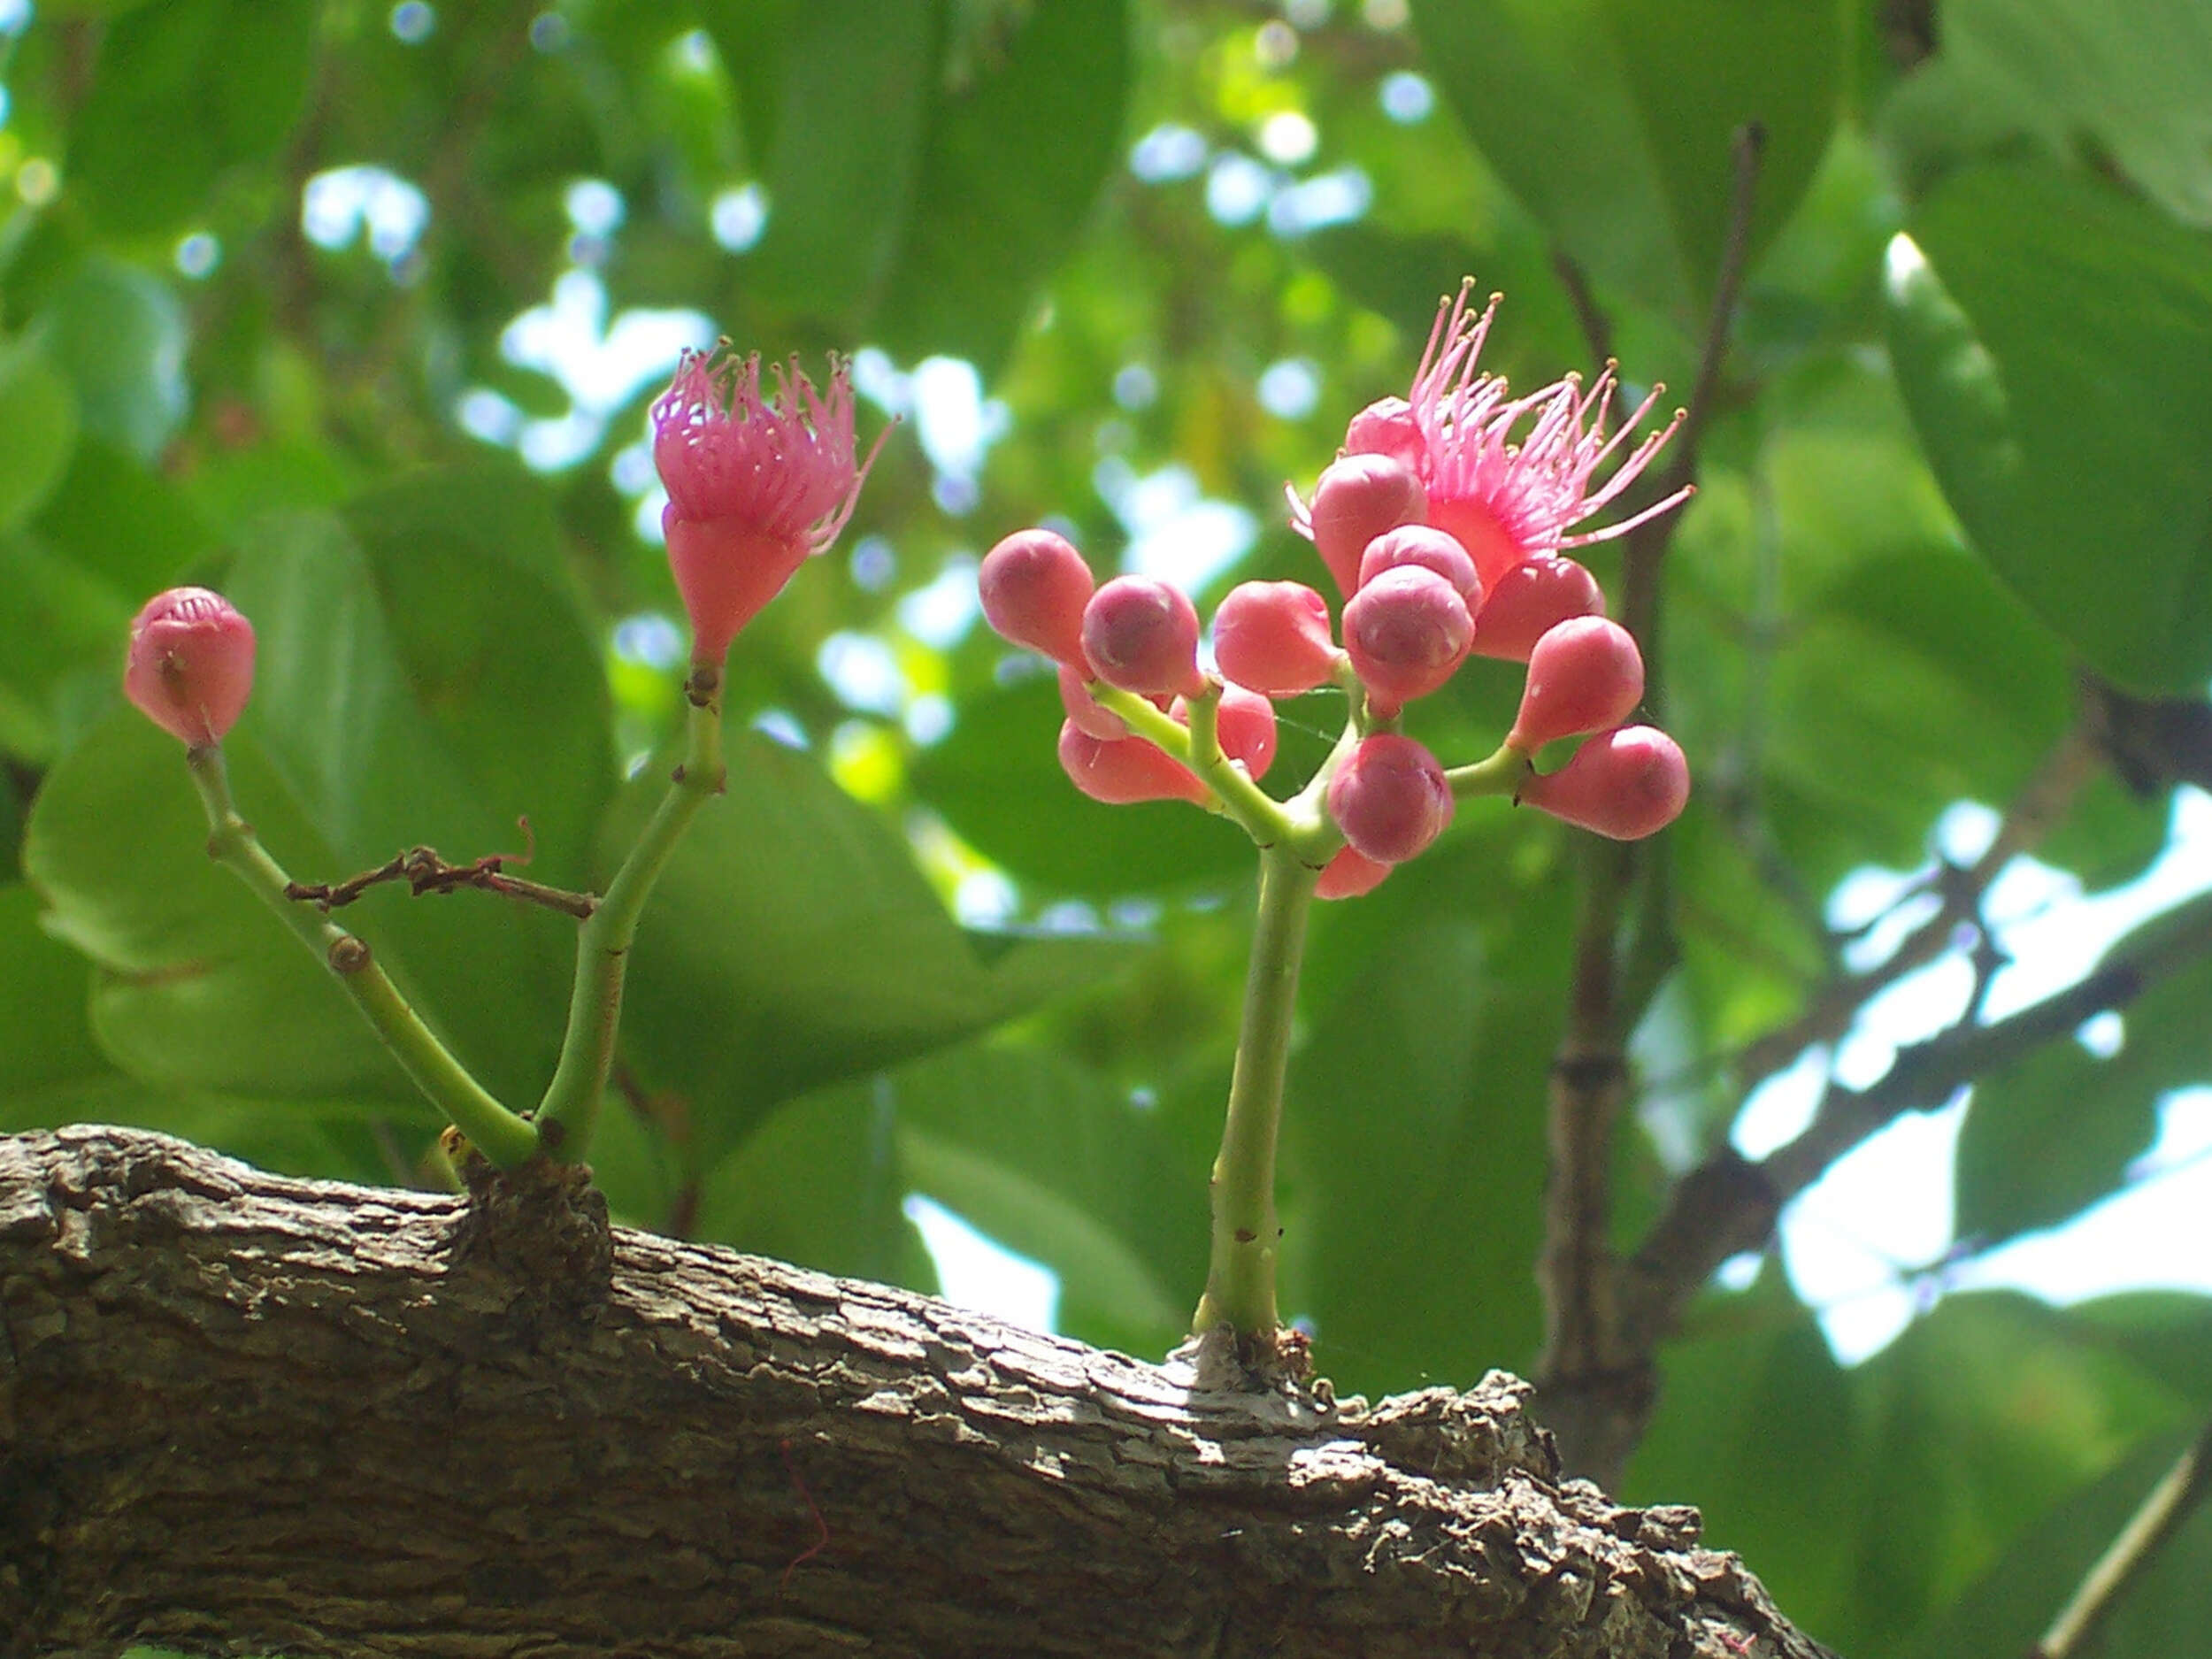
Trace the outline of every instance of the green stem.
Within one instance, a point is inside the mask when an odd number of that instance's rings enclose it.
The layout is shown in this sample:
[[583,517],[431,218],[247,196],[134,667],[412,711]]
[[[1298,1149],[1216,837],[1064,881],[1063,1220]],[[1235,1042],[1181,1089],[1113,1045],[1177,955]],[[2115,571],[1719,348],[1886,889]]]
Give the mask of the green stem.
[[614,1055],[628,956],[645,903],[680,840],[702,805],[723,790],[726,774],[722,749],[719,667],[695,664],[686,691],[690,703],[687,751],[665,794],[592,916],[580,928],[577,968],[567,1029],[558,1064],[536,1115],[549,1151],[559,1162],[580,1162],[588,1147]]
[[1481,761],[1447,770],[1445,776],[1455,799],[1462,800],[1482,795],[1516,795],[1532,771],[1528,757],[1502,745],[1493,755]]
[[204,804],[211,827],[209,855],[237,874],[327,966],[414,1083],[494,1164],[506,1168],[522,1163],[540,1149],[536,1129],[490,1096],[430,1031],[375,961],[366,942],[309,906],[287,897],[289,878],[237,812],[230,791],[223,753],[218,745],[188,750],[188,767]]
[[1274,1197],[1274,1167],[1300,963],[1317,872],[1286,847],[1263,849],[1257,915],[1222,1147],[1212,1176],[1212,1246],[1207,1287],[1194,1317],[1193,1331],[1201,1335],[1225,1323],[1244,1338],[1263,1337],[1277,1327],[1276,1274],[1280,1237]]
[[1157,709],[1147,698],[1095,680],[1087,686],[1095,702],[1121,718],[1133,734],[1148,741],[1187,766],[1211,790],[1225,813],[1242,827],[1263,849],[1280,841],[1291,827],[1280,804],[1261,789],[1240,765],[1225,756],[1219,747],[1216,725],[1220,691],[1216,684],[1204,695],[1185,700],[1191,723],[1187,727]]

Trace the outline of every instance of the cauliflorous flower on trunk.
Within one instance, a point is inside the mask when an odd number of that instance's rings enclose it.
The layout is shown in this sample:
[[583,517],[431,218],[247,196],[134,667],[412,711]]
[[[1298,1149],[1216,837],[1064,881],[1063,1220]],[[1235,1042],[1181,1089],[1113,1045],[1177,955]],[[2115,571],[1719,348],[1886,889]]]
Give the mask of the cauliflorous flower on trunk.
[[694,629],[694,663],[718,667],[734,634],[783,588],[808,557],[827,550],[848,521],[876,451],[856,464],[853,396],[847,366],[833,357],[827,388],[819,393],[796,364],[772,365],[773,392],[764,396],[760,357],[729,353],[726,344],[712,352],[685,354],[671,387],[652,407],[655,462],[670,499],[662,517],[672,572]]
[[1616,501],[1644,471],[1684,417],[1636,442],[1601,482],[1594,481],[1651,411],[1664,388],[1656,386],[1610,436],[1605,430],[1618,381],[1609,363],[1587,388],[1575,374],[1525,396],[1512,398],[1503,378],[1480,371],[1477,363],[1499,302],[1494,295],[1479,315],[1470,312],[1471,282],[1440,308],[1413,384],[1405,412],[1420,435],[1417,473],[1427,495],[1428,523],[1456,537],[1474,559],[1486,591],[1524,560],[1614,538],[1678,504],[1692,492],[1686,487],[1624,519],[1587,531],[1575,530]]
[[125,680],[126,695],[148,718],[192,748],[204,748],[219,742],[238,719],[251,693],[257,645],[252,626],[222,595],[198,587],[170,588],[148,602],[131,624]]

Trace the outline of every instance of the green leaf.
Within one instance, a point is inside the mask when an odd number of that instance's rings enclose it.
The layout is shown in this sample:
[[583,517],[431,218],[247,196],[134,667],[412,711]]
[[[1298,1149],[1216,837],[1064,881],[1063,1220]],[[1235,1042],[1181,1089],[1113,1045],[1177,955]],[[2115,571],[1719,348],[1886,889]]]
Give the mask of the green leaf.
[[1036,290],[1067,255],[1118,153],[1131,71],[1127,0],[1054,0],[1054,4],[991,7],[956,45],[951,75],[933,103],[916,179],[908,234],[879,327],[885,345],[903,359],[942,352],[972,359],[990,377],[1007,354]]
[[1767,128],[1750,238],[1755,253],[1789,217],[1821,159],[1837,114],[1846,46],[1845,10],[1832,4],[1794,5],[1712,0],[1655,6],[1622,0],[1422,0],[1413,12],[1428,61],[1455,112],[1498,174],[1569,252],[1599,277],[1699,326],[1721,261],[1733,184],[1732,134],[1754,119]]
[[[259,634],[257,695],[227,746],[240,807],[296,879],[334,881],[426,843],[457,860],[522,849],[517,816],[531,817],[536,856],[529,874],[557,886],[581,886],[610,775],[604,677],[563,585],[549,519],[513,487],[467,472],[424,474],[361,500],[349,518],[303,513],[267,522],[224,585]],[[55,770],[33,816],[25,865],[53,908],[52,926],[104,967],[95,1021],[107,1050],[135,1077],[233,1094],[411,1095],[364,1024],[295,938],[204,851],[206,830],[174,741],[119,709]],[[526,1103],[549,1076],[574,949],[572,922],[480,894],[420,899],[380,888],[349,916],[423,1014],[497,1095]]]
[[0,534],[13,528],[39,507],[61,475],[76,440],[76,405],[68,382],[39,352],[19,341],[0,344]]
[[169,287],[139,269],[96,255],[83,263],[42,311],[31,331],[50,361],[74,386],[81,429],[148,461],[157,458],[184,418],[189,398],[182,373],[187,334],[182,310]]
[[[273,159],[297,118],[311,88],[318,15],[313,6],[264,5],[254,0],[170,0],[136,11],[111,25],[96,63],[91,89],[72,123],[68,172],[73,185],[112,229],[135,234],[181,228],[206,209],[219,172],[230,165]],[[148,143],[148,133],[161,134],[160,142]]]
[[1178,801],[1110,807],[1082,796],[1058,765],[1056,748],[1064,712],[1053,679],[1042,674],[963,703],[956,728],[943,741],[915,756],[910,787],[972,847],[1011,874],[1050,892],[1105,897],[1248,880],[1257,861],[1249,839],[1233,824]]
[[[1092,940],[1038,940],[1002,950],[960,930],[918,871],[907,847],[874,814],[843,794],[806,757],[748,732],[730,741],[726,792],[698,818],[667,869],[642,922],[630,973],[626,1050],[654,1084],[687,1096],[695,1159],[703,1164],[721,1156],[772,1103],[953,1042],[1121,969],[1129,948]],[[665,765],[649,766],[617,803],[601,838],[603,865],[611,868],[664,787]]]
[[[2061,1222],[2122,1186],[2128,1164],[2148,1148],[2156,1133],[2156,1105],[2167,1091],[2212,1079],[2212,1043],[2206,1039],[2204,1010],[2212,1004],[2212,960],[2205,960],[2154,983],[2122,1013],[2124,1038],[2118,1052],[2102,1059],[2075,1041],[2060,1038],[1978,1080],[1958,1141],[1955,1178],[1958,1231],[1963,1237],[1995,1240]],[[2116,941],[2099,965],[2122,958],[2153,937],[2212,909],[2212,898],[2200,897]]]
[[2212,21],[2197,0],[2139,0],[2120,8],[2095,0],[1949,0],[1943,10],[1940,54],[1906,90],[1909,96],[1933,106],[1913,112],[1916,125],[1929,125],[1941,113],[1962,135],[2007,128],[2031,134],[2056,158],[2087,151],[2124,174],[2168,214],[2200,227],[2212,225],[2212,168],[2207,167],[2207,142],[2212,140]]
[[[95,963],[91,1025],[110,1060],[139,1081],[162,1087],[203,1087],[245,1095],[323,1094],[404,1100],[411,1087],[327,973],[234,876],[206,857],[206,818],[184,770],[181,746],[128,707],[118,707],[48,774],[26,831],[24,872],[46,905],[43,926]],[[234,786],[266,842],[290,856],[328,856],[244,725],[227,742]]]
[[1914,245],[1893,244],[1889,289],[1892,349],[1901,388],[1936,474],[1979,551],[2039,615],[2109,678],[2138,692],[2189,692],[2212,674],[2212,498],[2200,481],[2212,466],[2212,249],[2140,204],[2090,183],[2040,170],[2011,167],[1962,173],[1925,202],[1911,224]]
[[780,106],[774,119],[775,148],[766,173],[771,218],[748,263],[748,283],[777,305],[805,315],[849,322],[881,299],[910,218],[944,24],[944,0],[811,0],[780,38]]

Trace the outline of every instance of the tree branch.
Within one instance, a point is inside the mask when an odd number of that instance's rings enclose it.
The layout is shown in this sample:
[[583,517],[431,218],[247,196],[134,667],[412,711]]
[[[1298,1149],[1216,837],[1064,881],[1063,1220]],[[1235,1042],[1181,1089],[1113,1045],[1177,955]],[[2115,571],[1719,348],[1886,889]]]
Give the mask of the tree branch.
[[468,1198],[280,1179],[147,1132],[86,1128],[0,1140],[0,1656],[92,1654],[142,1639],[197,1652],[400,1656],[822,1655],[1429,1655],[1445,1646],[1502,1659],[1720,1659],[1747,1652],[1820,1659],[1733,1557],[1697,1548],[1694,1510],[1619,1509],[1584,1482],[1556,1483],[1551,1443],[1525,1412],[1526,1386],[1496,1372],[1466,1395],[1435,1388],[1370,1406],[1293,1394],[1199,1394],[1182,1373],[1011,1328],[916,1295],[616,1228],[574,1172],[541,1163],[480,1181]]
[[[1618,1476],[1619,1460],[1594,1455],[1611,1440],[1589,1417],[1610,1418],[1623,1390],[1642,1400],[1638,1417],[1648,1410],[1648,1367],[1624,1374],[1611,1251],[1609,1177],[1614,1129],[1628,1083],[1619,1002],[1620,940],[1630,898],[1648,865],[1649,855],[1635,843],[1602,843],[1589,853],[1565,1028],[1551,1076],[1547,1103],[1549,1152],[1545,1238],[1538,1273],[1545,1303],[1546,1344],[1539,1371],[1545,1417],[1560,1436],[1567,1467],[1606,1483]],[[1736,132],[1730,220],[1697,380],[1666,475],[1646,499],[1659,500],[1695,480],[1699,444],[1717,392],[1747,251],[1751,215],[1764,136],[1755,121]],[[1624,622],[1643,650],[1647,703],[1659,701],[1658,584],[1661,567],[1678,515],[1664,514],[1637,527],[1624,539]],[[1570,280],[1586,328],[1596,331],[1601,320],[1586,292]]]

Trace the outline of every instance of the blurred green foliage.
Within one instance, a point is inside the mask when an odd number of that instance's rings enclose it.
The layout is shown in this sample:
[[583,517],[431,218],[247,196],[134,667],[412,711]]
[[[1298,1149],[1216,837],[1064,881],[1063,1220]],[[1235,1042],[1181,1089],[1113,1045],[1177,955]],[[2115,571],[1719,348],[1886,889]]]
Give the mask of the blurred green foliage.
[[[303,879],[334,879],[424,841],[458,859],[531,844],[541,879],[603,881],[677,714],[671,586],[653,541],[643,413],[680,342],[724,334],[772,355],[864,348],[863,386],[905,413],[848,534],[739,641],[729,703],[809,750],[751,738],[647,918],[599,1175],[626,1219],[933,1288],[902,1201],[924,1192],[1059,1272],[1064,1329],[1144,1353],[1172,1343],[1203,1273],[1205,1187],[1233,1044],[1251,859],[1233,827],[1171,808],[1095,808],[1057,775],[1051,686],[971,623],[972,561],[1005,530],[1054,518],[1096,562],[1217,552],[1205,584],[1310,573],[1280,498],[1328,460],[1350,411],[1406,384],[1436,297],[1469,273],[1508,294],[1489,365],[1532,386],[1614,351],[1633,384],[1692,385],[1728,227],[1732,134],[1764,124],[1746,286],[1692,503],[1666,565],[1663,705],[1700,780],[1647,918],[1638,1053],[1668,1057],[1617,1159],[1624,1231],[1733,1120],[1730,1055],[1801,1012],[1841,961],[1822,901],[1853,868],[1923,866],[1947,805],[2010,801],[2074,725],[2076,673],[2200,704],[2212,664],[2212,32],[2191,3],[1416,0],[685,0],[662,6],[58,0],[0,6],[0,825],[25,881],[0,887],[0,1128],[93,1118],[163,1126],[281,1169],[373,1181],[429,1179],[434,1122],[292,941],[206,860],[181,767],[115,695],[124,624],[149,593],[180,580],[222,585],[260,628],[261,687],[231,746],[245,810]],[[1841,1370],[1773,1263],[1748,1291],[1709,1294],[1677,1344],[1632,1495],[1695,1501],[1807,1627],[1847,1650],[2014,1655],[2212,1402],[2212,1313],[2190,1296],[2128,1296],[2063,1311],[1993,1294],[1949,1295],[1871,1363]],[[1286,1293],[1340,1385],[1378,1391],[1533,1363],[1546,1077],[1561,1025],[1580,853],[1557,826],[1477,803],[1444,845],[1316,924],[1285,1143]],[[2129,1012],[2117,1056],[2054,1048],[1978,1088],[1960,1156],[1961,1220],[1976,1248],[2076,1214],[2124,1183],[2165,1090],[2211,1078],[2200,971]],[[559,918],[377,891],[356,914],[426,1016],[497,1091],[526,1103],[551,1066],[572,946]],[[2138,874],[2163,845],[2172,777],[2097,777],[2042,850],[2093,887]],[[2108,1637],[2112,1655],[2177,1653],[2200,1641],[2212,1535],[2200,1515]],[[1517,687],[1478,664],[1414,722],[1452,760],[1488,751]],[[1286,767],[1317,758],[1333,709],[1286,704]]]

